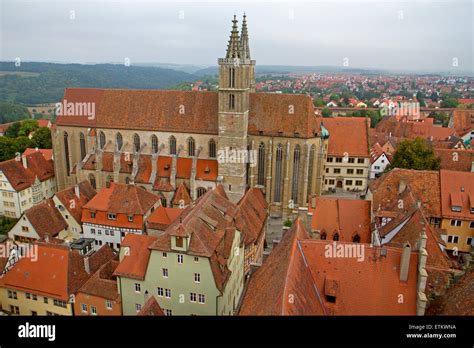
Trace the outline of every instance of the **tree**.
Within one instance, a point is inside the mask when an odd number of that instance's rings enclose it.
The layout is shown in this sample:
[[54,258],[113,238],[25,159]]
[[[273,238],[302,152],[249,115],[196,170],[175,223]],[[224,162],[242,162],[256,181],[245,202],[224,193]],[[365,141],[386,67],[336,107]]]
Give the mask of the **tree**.
[[20,137],[15,138],[13,144],[13,149],[15,150],[15,154],[22,154],[27,148],[32,147],[32,143],[30,139],[28,137],[24,136],[20,136]]
[[436,157],[434,153],[427,145],[424,139],[418,137],[414,140],[403,140],[398,146],[392,162],[389,169],[400,168],[420,170],[439,170],[440,166],[440,159]]
[[31,143],[33,147],[37,147],[43,149],[51,149],[52,147],[52,141],[50,128],[42,127],[35,131],[31,139]]
[[5,136],[12,138],[16,138],[21,127],[21,122],[16,122],[12,124],[12,125],[8,127],[5,133]]
[[323,108],[321,112],[322,116],[326,118],[331,116],[332,113],[331,112],[328,108]]
[[322,98],[320,97],[316,97],[314,100],[314,104],[316,107],[320,107],[325,105],[325,104]]
[[37,120],[29,119],[28,120],[24,120],[21,124],[20,130],[18,131],[18,135],[21,136],[27,136],[32,132],[38,129],[39,127],[38,121]]

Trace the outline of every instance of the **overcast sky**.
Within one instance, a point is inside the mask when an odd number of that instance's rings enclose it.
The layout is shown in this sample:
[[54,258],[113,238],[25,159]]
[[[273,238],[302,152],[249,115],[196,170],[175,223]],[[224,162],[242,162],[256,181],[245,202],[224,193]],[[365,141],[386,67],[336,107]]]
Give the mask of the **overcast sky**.
[[138,62],[152,62],[207,65],[215,65],[217,58],[224,56],[233,14],[237,14],[240,20],[244,10],[247,14],[252,58],[257,60],[257,64],[274,65],[321,65],[342,66],[345,60],[352,67],[415,70],[473,70],[473,4],[472,0],[374,1],[365,0],[345,1],[238,1],[216,2],[188,1],[182,2],[130,0],[100,1],[0,0],[1,4],[1,60],[12,60],[19,56],[23,61],[96,62],[122,62],[128,57],[132,65]]

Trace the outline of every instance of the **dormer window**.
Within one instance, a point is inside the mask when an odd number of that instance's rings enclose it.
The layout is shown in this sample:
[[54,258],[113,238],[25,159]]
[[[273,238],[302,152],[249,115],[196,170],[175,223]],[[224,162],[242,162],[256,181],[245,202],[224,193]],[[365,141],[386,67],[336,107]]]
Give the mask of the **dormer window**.
[[90,212],[90,217],[92,218],[96,218],[96,212]]
[[175,237],[175,241],[176,247],[182,248],[183,246],[183,238],[181,237]]
[[108,219],[111,220],[116,220],[116,214],[114,213],[108,213],[107,216]]
[[128,215],[128,222],[133,222],[134,218],[133,215]]
[[451,206],[451,210],[454,212],[461,212],[461,207],[459,206]]

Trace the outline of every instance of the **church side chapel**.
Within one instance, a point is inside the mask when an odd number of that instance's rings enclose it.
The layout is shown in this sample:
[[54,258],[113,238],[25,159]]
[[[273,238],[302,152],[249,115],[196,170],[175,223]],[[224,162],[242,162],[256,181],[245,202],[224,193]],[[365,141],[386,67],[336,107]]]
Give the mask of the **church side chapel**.
[[245,14],[239,31],[238,21],[234,15],[225,57],[218,59],[219,71],[219,91],[129,90],[119,89],[66,88],[62,104],[69,105],[94,106],[94,116],[71,112],[58,116],[53,135],[53,143],[56,175],[59,191],[87,179],[97,191],[115,182],[135,184],[160,196],[165,207],[182,207],[197,199],[218,184],[222,184],[229,198],[237,203],[249,187],[260,187],[264,192],[272,217],[285,217],[298,207],[307,207],[312,198],[321,194],[323,180],[323,166],[327,150],[328,135],[315,111],[311,98],[306,95],[255,92],[255,60],[251,59],[247,22]]

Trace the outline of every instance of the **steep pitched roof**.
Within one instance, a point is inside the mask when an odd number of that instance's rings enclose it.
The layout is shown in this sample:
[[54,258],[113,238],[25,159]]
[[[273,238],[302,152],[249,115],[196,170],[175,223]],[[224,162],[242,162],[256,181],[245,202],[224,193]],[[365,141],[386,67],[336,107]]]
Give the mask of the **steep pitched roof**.
[[138,314],[138,316],[162,316],[165,314],[164,313],[153,294],[150,297],[145,303],[141,310]]
[[332,198],[316,197],[316,207],[308,209],[313,212],[312,225],[312,229],[327,233],[328,239],[333,239],[329,236],[336,232],[339,234],[339,241],[351,242],[357,234],[360,238],[361,243],[371,243],[371,211],[371,202],[364,200],[337,199]]
[[189,191],[185,183],[183,181],[178,187],[173,197],[172,202],[173,205],[179,205],[181,202],[185,205],[191,204],[192,200],[190,196]]
[[117,276],[141,280],[144,280],[150,256],[150,252],[149,246],[156,241],[157,237],[145,235],[139,235],[130,233],[125,236],[120,247],[125,250],[126,250],[123,258],[113,274]]
[[80,288],[77,292],[83,293],[89,295],[95,296],[114,301],[120,301],[120,295],[118,292],[117,282],[116,278],[113,274],[119,263],[118,261],[114,260],[110,260],[99,268]]
[[28,148],[23,152],[22,156],[27,156],[32,154],[36,152],[38,152],[42,154],[44,158],[48,161],[53,159],[53,150],[51,149],[44,149],[32,148]]
[[[63,101],[78,103],[88,102],[96,104],[95,115],[93,119],[79,115],[57,117],[57,125],[82,126],[93,128],[134,129],[146,130],[187,132],[201,134],[218,134],[218,92],[188,91],[144,90],[99,89],[81,88],[66,88]],[[305,95],[260,93],[250,93],[249,134],[260,135],[286,136],[290,137],[299,136],[303,138],[314,137],[320,130],[320,119],[315,116],[313,103],[310,97]]]
[[[472,220],[473,216],[471,212],[474,208],[474,173],[468,172],[461,172],[450,170],[440,170],[441,198],[442,216],[445,218]],[[453,211],[452,207],[459,207],[461,211]]]
[[167,208],[160,205],[149,217],[147,220],[147,228],[164,230],[166,228],[174,221],[176,220],[183,211],[183,209],[177,208]]
[[53,237],[59,234],[60,232],[68,227],[68,225],[56,207],[52,198],[45,201],[26,210],[24,214],[35,230],[38,235],[42,239],[49,235],[49,237]]
[[335,118],[325,118],[323,122],[324,126],[329,130],[329,140],[328,155],[345,156],[346,153],[349,156],[369,157],[368,130],[368,126],[367,119],[362,117],[337,117]]
[[267,217],[267,212],[268,204],[261,189],[254,187],[249,189],[238,203],[238,205],[235,220],[236,218],[237,227],[244,235],[244,242],[246,245],[258,241],[265,229],[265,225]]
[[112,182],[109,188],[104,188],[92,198],[89,202],[84,205],[84,209],[103,211],[114,213],[120,213],[129,215],[134,214],[140,215],[144,214],[153,207],[153,206],[159,199],[159,197],[137,186],[117,183]]
[[457,171],[471,172],[471,168],[474,161],[474,150],[448,149],[441,149],[435,148],[434,151],[435,155],[441,159],[441,164],[440,162],[441,169],[447,169]]
[[95,190],[86,179],[78,184],[79,197],[76,196],[74,186],[64,190],[57,192],[55,195],[74,218],[77,222],[81,222],[82,211],[82,207],[92,199],[96,194]]
[[325,313],[322,304],[322,299],[316,287],[308,265],[302,251],[300,241],[309,237],[300,219],[296,219],[291,229],[285,232],[281,240],[261,266],[251,277],[244,295],[239,315],[321,315]]

